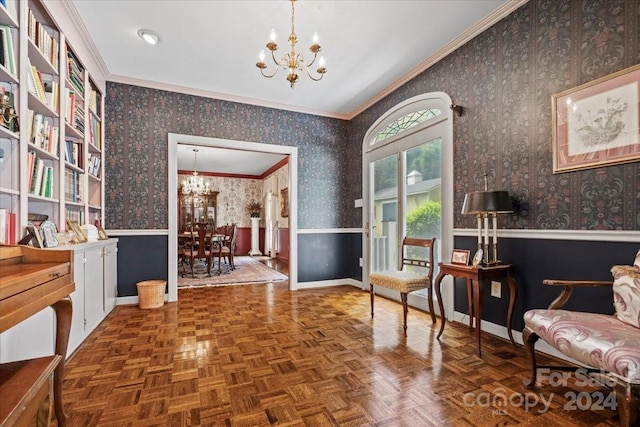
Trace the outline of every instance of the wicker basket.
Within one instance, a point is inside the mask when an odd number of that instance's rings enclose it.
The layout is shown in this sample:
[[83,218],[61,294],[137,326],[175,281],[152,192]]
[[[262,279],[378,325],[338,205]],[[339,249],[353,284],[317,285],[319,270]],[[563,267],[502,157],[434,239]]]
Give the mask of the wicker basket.
[[139,307],[142,309],[150,309],[162,307],[164,305],[164,301],[166,282],[165,280],[148,280],[148,281],[137,282],[137,286],[139,301]]

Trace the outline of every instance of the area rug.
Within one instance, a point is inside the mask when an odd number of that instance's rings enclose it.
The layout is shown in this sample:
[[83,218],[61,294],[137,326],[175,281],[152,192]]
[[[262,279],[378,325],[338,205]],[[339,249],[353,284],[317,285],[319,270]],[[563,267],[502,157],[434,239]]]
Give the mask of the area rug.
[[288,280],[287,276],[277,271],[270,268],[258,261],[250,257],[235,257],[234,261],[236,269],[232,270],[223,262],[222,269],[222,273],[217,272],[218,268],[217,262],[212,268],[212,277],[208,277],[206,270],[206,264],[203,262],[196,263],[194,267],[195,279],[191,274],[191,270],[189,266],[186,267],[186,273],[182,278],[183,268],[180,264],[178,274],[178,287],[182,288],[212,286],[223,286],[284,281]]

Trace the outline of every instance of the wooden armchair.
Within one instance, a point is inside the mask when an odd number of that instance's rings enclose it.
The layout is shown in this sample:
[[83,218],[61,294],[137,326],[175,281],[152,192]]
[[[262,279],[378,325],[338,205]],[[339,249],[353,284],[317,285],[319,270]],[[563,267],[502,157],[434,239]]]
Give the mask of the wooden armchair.
[[[535,344],[540,338],[559,351],[589,368],[588,370],[606,376],[605,384],[613,384],[621,426],[625,427],[638,425],[640,421],[639,415],[640,395],[640,259],[640,250],[636,261],[639,266],[616,266],[612,268],[614,282],[545,280],[544,285],[564,286],[562,293],[547,309],[536,309],[527,311],[524,315],[525,327],[523,331],[523,338],[531,363],[531,378],[525,384],[528,389],[534,389],[538,369],[543,368],[567,371],[576,371],[576,366],[545,366],[537,365],[535,353]],[[561,310],[575,288],[585,286],[612,286],[615,315],[598,314]]]
[[[436,323],[433,304],[433,275],[435,238],[427,239],[404,237],[402,243],[402,257],[401,270],[394,270],[371,273],[369,277],[370,285],[371,317],[374,318],[374,285],[395,290],[400,292],[403,309],[403,330],[406,337],[407,331],[407,323],[408,305],[407,301],[408,293],[423,289],[428,289],[428,303],[433,323]],[[423,253],[416,255],[419,251]]]

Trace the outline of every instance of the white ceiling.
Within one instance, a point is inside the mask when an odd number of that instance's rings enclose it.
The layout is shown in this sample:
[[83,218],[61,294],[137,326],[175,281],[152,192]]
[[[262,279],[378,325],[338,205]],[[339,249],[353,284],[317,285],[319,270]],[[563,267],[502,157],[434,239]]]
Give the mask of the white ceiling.
[[288,156],[279,154],[240,150],[186,145],[178,144],[177,149],[177,169],[185,171],[193,171],[195,164],[195,154],[192,149],[198,149],[197,156],[197,172],[212,172],[228,174],[259,176]]
[[[321,82],[313,82],[304,74],[292,90],[282,70],[272,79],[264,79],[255,65],[259,51],[264,48],[272,28],[276,30],[280,57],[288,50],[287,38],[291,28],[291,2],[283,0],[262,1],[258,0],[72,0],[79,16],[108,70],[107,80],[152,87],[283,109],[346,119],[351,118],[528,0],[300,0],[295,2],[295,24],[299,42],[295,49],[309,60],[312,32],[318,31],[328,71]],[[153,47],[142,41],[136,33],[143,27],[159,34],[160,42]]]

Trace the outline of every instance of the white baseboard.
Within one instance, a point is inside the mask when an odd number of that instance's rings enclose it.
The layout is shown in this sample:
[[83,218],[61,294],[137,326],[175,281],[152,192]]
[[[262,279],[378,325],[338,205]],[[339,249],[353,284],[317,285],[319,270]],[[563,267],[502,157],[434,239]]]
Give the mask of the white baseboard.
[[[583,365],[583,364],[563,354],[542,340],[538,340],[535,347],[536,351],[577,365]],[[482,331],[487,332],[493,335],[509,340],[507,329],[506,327],[483,320],[481,326]],[[455,311],[454,314],[454,321],[455,321],[468,326],[468,314]],[[521,332],[513,330],[512,333],[515,342],[524,346],[524,344]]]
[[345,285],[350,285],[358,288],[363,289],[362,282],[351,278],[345,279],[336,279],[320,281],[306,282],[297,282],[297,290],[318,288],[334,286]]
[[[139,300],[138,296],[129,296],[125,297],[118,297],[116,300],[116,305],[137,305],[139,304]],[[168,296],[166,293],[164,299],[166,303],[168,300]]]

